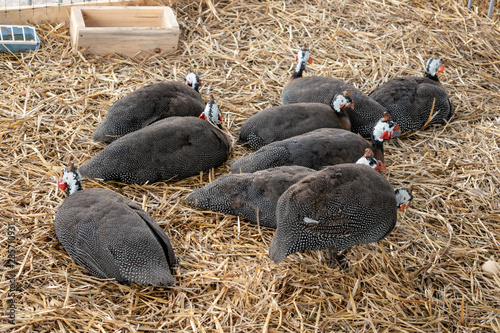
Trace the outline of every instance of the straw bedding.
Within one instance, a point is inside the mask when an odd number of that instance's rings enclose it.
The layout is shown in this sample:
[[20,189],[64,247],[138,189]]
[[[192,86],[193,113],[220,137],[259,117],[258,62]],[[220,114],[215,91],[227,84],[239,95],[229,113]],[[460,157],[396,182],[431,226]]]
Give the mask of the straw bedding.
[[[16,326],[9,326],[2,312],[1,331],[11,327],[12,332],[299,332],[500,332],[500,276],[487,275],[480,269],[485,260],[500,260],[500,115],[500,31],[497,13],[488,21],[484,4],[475,12],[467,12],[465,1],[398,1],[394,0],[304,1],[209,1],[172,1],[181,29],[179,51],[172,55],[156,54],[135,58],[82,55],[71,50],[67,25],[46,22],[37,27],[44,47],[34,54],[0,55],[0,139],[0,175],[1,243],[7,244],[8,222],[15,223],[17,266],[12,270],[2,267],[2,307],[8,307],[9,274],[16,273]],[[206,101],[212,93],[222,110],[229,133],[235,138],[244,119],[263,109],[278,105],[281,89],[293,70],[296,50],[307,43],[315,60],[305,74],[338,77],[367,92],[393,76],[422,75],[425,62],[434,51],[445,59],[446,70],[440,77],[457,112],[447,126],[433,127],[390,141],[386,146],[387,179],[395,186],[414,184],[414,205],[398,217],[398,226],[384,241],[352,248],[347,256],[352,266],[346,271],[327,268],[326,251],[295,253],[278,266],[271,262],[267,253],[273,231],[231,216],[193,209],[183,201],[192,190],[228,172],[229,162],[250,152],[249,148],[235,142],[228,162],[219,168],[184,180],[139,186],[85,179],[84,186],[111,189],[141,205],[168,234],[180,262],[174,273],[178,283],[166,289],[96,279],[75,265],[55,237],[53,217],[64,197],[55,184],[62,168],[70,162],[83,163],[105,146],[91,141],[91,134],[114,100],[148,83],[182,79],[190,67],[197,70],[205,84],[201,91]],[[7,261],[7,246],[1,246],[2,263]]]

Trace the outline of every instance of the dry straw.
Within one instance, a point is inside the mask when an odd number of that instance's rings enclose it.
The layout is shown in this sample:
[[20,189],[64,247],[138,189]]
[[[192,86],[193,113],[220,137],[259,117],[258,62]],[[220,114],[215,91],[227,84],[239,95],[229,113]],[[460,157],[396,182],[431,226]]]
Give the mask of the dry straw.
[[[182,30],[178,52],[172,55],[155,54],[142,58],[84,55],[71,51],[67,26],[48,22],[37,26],[43,45],[39,52],[0,56],[0,175],[1,243],[7,244],[7,224],[15,223],[17,266],[13,271],[2,268],[2,307],[8,307],[9,272],[17,274],[16,299],[16,323],[11,332],[341,332],[500,332],[500,278],[482,274],[481,265],[490,258],[500,260],[500,145],[500,31],[497,12],[487,20],[485,3],[475,12],[466,11],[466,1],[341,0],[337,1],[206,1],[171,1]],[[325,253],[308,251],[291,255],[280,265],[273,264],[266,254],[274,231],[249,224],[242,218],[193,209],[183,201],[190,191],[228,172],[228,164],[186,180],[139,186],[85,179],[84,187],[105,187],[137,202],[166,230],[181,262],[174,272],[178,281],[173,287],[165,289],[115,283],[94,278],[75,265],[54,236],[53,217],[64,196],[54,186],[61,168],[70,162],[83,163],[104,147],[91,141],[91,134],[113,101],[146,84],[166,80],[181,80],[190,67],[197,70],[205,83],[201,91],[204,98],[213,93],[225,117],[226,126],[235,137],[245,119],[259,111],[280,104],[280,92],[295,65],[293,59],[298,47],[306,42],[315,61],[305,74],[340,78],[367,92],[390,78],[403,75],[422,75],[426,59],[437,51],[445,60],[446,70],[440,77],[457,112],[448,125],[430,128],[387,143],[388,180],[395,186],[414,184],[415,201],[410,209],[399,216],[397,227],[384,241],[352,248],[347,256],[352,265],[348,271],[327,268]],[[248,153],[249,149],[235,143],[230,161]],[[8,247],[1,246],[2,263],[7,261]],[[0,331],[9,328],[3,312]]]

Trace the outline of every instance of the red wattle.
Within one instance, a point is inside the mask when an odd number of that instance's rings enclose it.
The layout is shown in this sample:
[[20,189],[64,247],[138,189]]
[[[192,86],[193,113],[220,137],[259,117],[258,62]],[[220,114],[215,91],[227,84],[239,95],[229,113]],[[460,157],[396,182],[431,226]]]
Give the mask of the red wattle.
[[66,190],[67,186],[67,183],[63,181],[65,180],[61,179],[58,182],[58,186],[61,190],[65,191],[63,190]]
[[386,139],[384,140],[390,139],[391,136],[388,131],[385,131],[380,137],[382,139]]

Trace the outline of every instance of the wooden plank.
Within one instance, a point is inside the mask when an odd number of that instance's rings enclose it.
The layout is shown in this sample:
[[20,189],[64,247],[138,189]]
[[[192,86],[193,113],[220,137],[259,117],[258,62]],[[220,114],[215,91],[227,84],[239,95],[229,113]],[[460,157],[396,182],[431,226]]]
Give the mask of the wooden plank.
[[176,18],[175,15],[170,7],[167,7],[165,13],[166,14],[163,19],[164,21],[164,27],[171,27],[175,29],[179,29],[179,26]]
[[78,27],[84,26],[85,25],[81,11],[75,11],[73,7],[71,10],[70,23],[70,30],[71,44],[74,49],[78,44]]
[[109,28],[105,29],[96,28],[99,30],[90,31],[86,31],[80,34],[78,47],[82,49],[86,49],[85,53],[89,52],[94,53],[103,54],[118,53],[128,56],[132,56],[142,52],[155,52],[156,49],[161,52],[170,52],[175,51],[178,40],[178,35],[166,35],[157,31],[141,32],[135,31],[131,27],[129,31],[110,31]]
[[154,27],[161,28],[162,24],[163,10],[153,9],[148,9],[151,7],[142,7],[141,10],[137,10],[136,7],[130,7],[124,8],[120,7],[121,10],[90,8],[80,8],[85,22],[85,27]]
[[[45,21],[60,23],[70,24],[70,10],[73,5],[66,5],[52,4],[50,5],[22,6],[14,8],[0,8],[0,22],[7,25],[34,24]],[[94,0],[90,3],[81,3],[81,5],[86,6],[87,4],[93,6],[122,6],[126,5],[135,6],[149,6],[152,0],[100,0],[94,1]],[[157,5],[162,3],[162,0],[153,0]]]

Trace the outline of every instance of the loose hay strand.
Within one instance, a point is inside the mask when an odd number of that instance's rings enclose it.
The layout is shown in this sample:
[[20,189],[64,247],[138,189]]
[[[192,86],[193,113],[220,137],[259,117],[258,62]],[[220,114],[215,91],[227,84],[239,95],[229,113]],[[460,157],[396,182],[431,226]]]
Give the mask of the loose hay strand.
[[[488,259],[499,260],[500,244],[499,170],[500,143],[500,66],[498,13],[488,20],[484,3],[470,13],[462,2],[371,0],[285,2],[281,1],[169,1],[181,26],[179,50],[172,55],[154,54],[132,59],[118,55],[89,55],[71,50],[67,25],[47,22],[35,26],[43,43],[41,49],[31,53],[1,54],[0,139],[0,199],[2,244],[8,244],[8,223],[14,223],[17,266],[2,269],[3,308],[8,308],[9,275],[16,275],[16,326],[1,321],[0,329],[16,332],[136,332],[140,331],[199,332],[329,332],[342,331],[419,332],[500,331],[500,279],[483,274],[480,265]],[[387,143],[388,180],[395,186],[414,184],[413,206],[398,218],[396,229],[383,241],[351,248],[347,256],[352,266],[346,271],[327,268],[324,251],[308,251],[291,255],[278,266],[270,261],[267,252],[274,231],[247,223],[243,218],[196,210],[183,201],[191,191],[228,172],[230,162],[251,152],[236,141],[226,165],[184,180],[136,186],[86,179],[83,186],[108,188],[140,204],[168,234],[180,263],[174,273],[178,283],[167,289],[123,284],[90,276],[73,262],[54,236],[53,217],[63,197],[55,185],[61,170],[68,162],[83,163],[105,146],[91,141],[91,133],[115,100],[146,84],[167,80],[180,80],[190,67],[198,72],[205,83],[200,92],[206,101],[213,94],[226,120],[224,125],[235,139],[243,122],[258,111],[280,104],[280,91],[293,70],[296,49],[308,43],[315,61],[304,74],[337,77],[367,92],[394,76],[423,75],[425,58],[438,51],[448,65],[440,79],[457,111],[446,127],[433,126]],[[7,262],[9,247],[1,247],[2,262]]]

